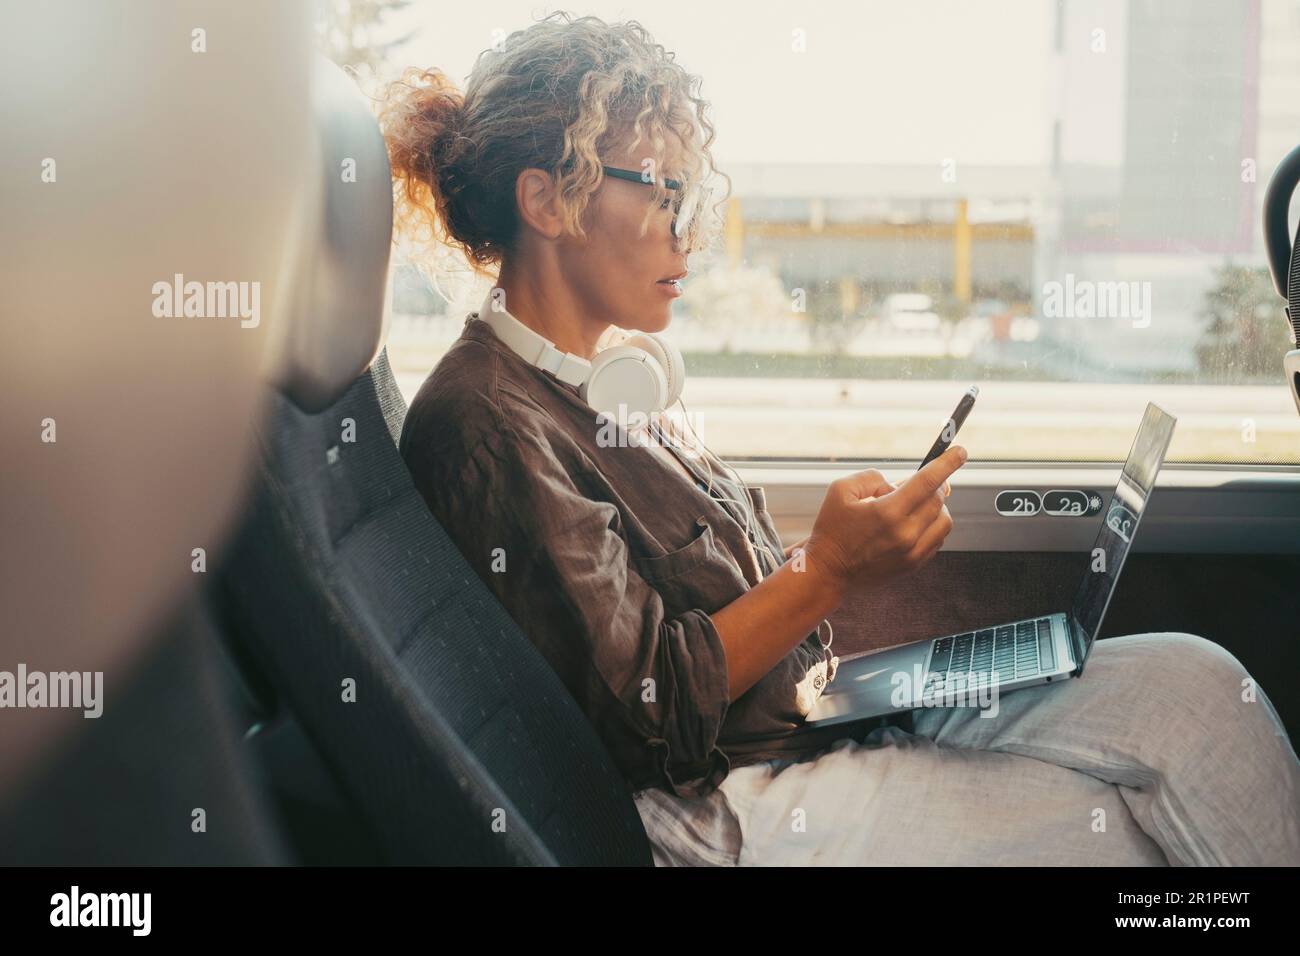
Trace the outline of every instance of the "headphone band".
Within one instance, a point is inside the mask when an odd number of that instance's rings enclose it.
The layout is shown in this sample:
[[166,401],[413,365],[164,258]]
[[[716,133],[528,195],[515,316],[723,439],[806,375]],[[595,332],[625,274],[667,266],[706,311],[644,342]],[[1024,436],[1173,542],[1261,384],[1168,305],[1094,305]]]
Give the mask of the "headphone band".
[[497,305],[498,300],[494,293],[499,288],[494,286],[476,315],[490,326],[501,341],[527,362],[554,375],[561,381],[569,385],[581,386],[589,379],[592,367],[591,362],[576,355],[560,350],[553,342],[527,326],[512,315],[502,306]]

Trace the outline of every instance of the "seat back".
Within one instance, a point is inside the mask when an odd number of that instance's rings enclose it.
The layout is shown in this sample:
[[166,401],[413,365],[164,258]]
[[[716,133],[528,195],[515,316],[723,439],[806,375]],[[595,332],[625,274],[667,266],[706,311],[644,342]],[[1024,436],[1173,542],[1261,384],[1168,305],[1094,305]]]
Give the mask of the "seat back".
[[1270,179],[1265,195],[1263,210],[1263,228],[1268,261],[1275,287],[1287,304],[1286,315],[1289,323],[1292,348],[1284,355],[1283,368],[1296,410],[1300,413],[1300,226],[1298,224],[1293,244],[1288,228],[1291,199],[1300,181],[1300,147],[1296,147],[1281,162]]
[[[201,577],[192,566],[195,548],[213,562],[236,515],[255,452],[249,424],[279,293],[292,281],[282,253],[294,237],[293,217],[317,179],[311,125],[301,106],[309,88],[311,9],[301,0],[269,8],[251,31],[247,13],[231,5],[205,13],[202,32],[225,40],[203,56],[191,51],[194,11],[184,4],[76,5],[74,11],[36,3],[8,9],[0,41],[0,92],[7,149],[0,150],[0,316],[0,374],[6,386],[0,421],[0,521],[6,558],[0,578],[0,659],[50,671],[102,671],[110,683],[125,677]],[[0,789],[18,779],[43,746],[82,724],[61,709],[7,709],[0,721]],[[209,295],[196,316],[171,291],[176,283],[241,287],[233,297]]]
[[203,594],[188,598],[161,629],[147,637],[147,648],[125,679],[111,689],[100,718],[86,721],[44,753],[37,769],[10,793],[0,795],[0,860],[6,865],[45,866],[182,866],[271,865],[297,862],[291,845],[286,841],[259,761],[242,745],[249,704],[230,671]]
[[[236,640],[282,695],[391,862],[457,864],[651,864],[648,841],[628,789],[590,724],[554,673],[465,560],[420,497],[396,447],[406,409],[384,354],[356,379],[379,347],[384,303],[372,276],[387,272],[392,194],[387,162],[374,162],[378,126],[349,80],[312,99],[333,117],[318,117],[327,171],[322,256],[298,317],[311,326],[286,336],[297,357],[268,387],[261,467],[247,520],[223,565],[219,591]],[[356,182],[342,183],[331,172],[338,156],[373,157],[356,165]],[[389,222],[388,229],[357,228],[359,214]],[[319,295],[345,296],[349,309],[313,300]],[[333,260],[347,263],[347,273],[329,271]],[[331,209],[338,201],[348,203],[348,217]]]
[[[247,526],[237,538],[222,577],[240,633],[292,707],[393,862],[464,864],[649,864],[649,845],[628,789],[589,723],[556,676],[471,568],[419,496],[394,443],[406,408],[383,355],[335,404],[317,414],[306,413],[282,396],[273,396],[266,437],[266,456]],[[340,440],[345,427],[354,427],[355,442]]]
[[[86,679],[98,703],[98,716],[78,706],[5,707],[0,714],[0,863],[39,865],[259,864],[289,861],[254,763],[242,747],[242,711],[199,591],[232,527],[253,460],[251,415],[279,291],[293,282],[281,252],[294,238],[294,215],[316,178],[311,124],[303,110],[311,51],[311,7],[303,0],[287,0],[260,10],[256,30],[238,5],[212,5],[198,18],[188,4],[26,4],[6,7],[0,39],[0,87],[7,149],[1,150],[0,370],[6,385],[1,417],[0,518],[4,569],[0,576],[0,668]],[[160,293],[181,273],[187,281],[256,289],[257,310],[201,307],[197,316]],[[213,45],[200,56],[192,44],[210,36]]]

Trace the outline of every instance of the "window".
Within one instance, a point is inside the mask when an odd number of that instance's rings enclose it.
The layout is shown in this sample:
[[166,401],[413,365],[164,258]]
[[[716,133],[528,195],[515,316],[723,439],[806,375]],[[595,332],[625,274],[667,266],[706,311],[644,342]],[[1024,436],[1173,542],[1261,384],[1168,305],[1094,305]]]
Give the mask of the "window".
[[[702,81],[718,132],[714,156],[734,181],[727,243],[690,261],[692,273],[669,332],[688,357],[687,402],[707,444],[735,459],[919,459],[966,387],[980,384],[980,400],[960,436],[977,461],[1115,461],[1124,459],[1146,402],[1155,401],[1180,418],[1168,462],[1300,464],[1300,422],[1280,371],[1290,337],[1265,265],[1259,216],[1271,169],[1300,139],[1300,41],[1294,0],[1019,2],[993,6],[922,0],[909,4],[796,6],[739,19],[731,9],[667,0],[637,18]],[[408,398],[456,335],[483,288],[461,289],[449,264],[440,296],[399,263],[389,353]],[[527,26],[532,7],[521,3],[443,14],[435,24],[391,14],[412,36],[383,52],[380,73],[428,63],[463,78],[494,32]],[[595,3],[589,12],[616,20],[623,8]]]

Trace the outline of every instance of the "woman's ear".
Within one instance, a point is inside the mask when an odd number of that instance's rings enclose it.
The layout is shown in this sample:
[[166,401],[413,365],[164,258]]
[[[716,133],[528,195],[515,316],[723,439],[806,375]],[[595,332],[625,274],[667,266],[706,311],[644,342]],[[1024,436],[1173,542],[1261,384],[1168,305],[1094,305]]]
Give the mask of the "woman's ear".
[[563,232],[564,224],[558,201],[558,192],[552,175],[543,169],[527,168],[520,172],[516,181],[516,202],[520,221],[548,239],[557,239]]

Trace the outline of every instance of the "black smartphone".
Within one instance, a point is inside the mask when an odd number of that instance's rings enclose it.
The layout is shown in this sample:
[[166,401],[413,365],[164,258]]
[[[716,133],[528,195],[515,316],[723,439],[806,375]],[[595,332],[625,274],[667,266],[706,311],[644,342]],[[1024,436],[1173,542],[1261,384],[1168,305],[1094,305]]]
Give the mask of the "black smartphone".
[[972,385],[962,397],[951,416],[944,426],[930,450],[918,467],[918,471],[943,453],[953,442],[957,433],[973,407],[979,391],[978,386]]

